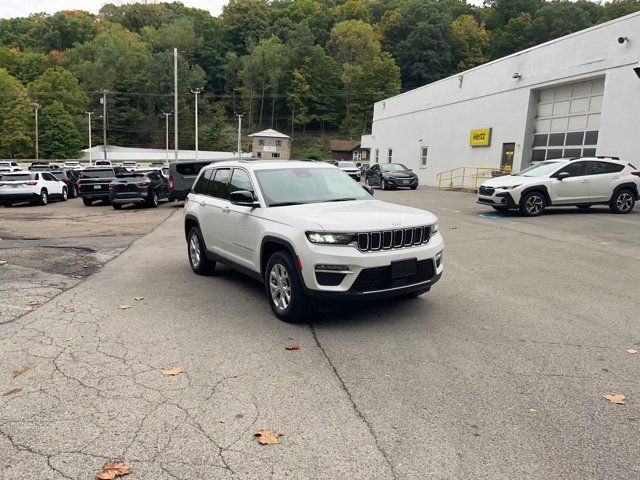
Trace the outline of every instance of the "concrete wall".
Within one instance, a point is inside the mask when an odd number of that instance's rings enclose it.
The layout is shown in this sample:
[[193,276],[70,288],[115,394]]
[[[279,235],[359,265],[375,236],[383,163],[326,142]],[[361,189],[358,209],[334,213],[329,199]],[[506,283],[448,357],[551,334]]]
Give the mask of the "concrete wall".
[[[422,184],[436,184],[436,174],[460,166],[499,167],[503,143],[512,142],[516,143],[514,171],[529,163],[535,111],[535,92],[543,88],[605,76],[605,89],[597,154],[619,155],[624,160],[640,163],[640,142],[636,139],[640,128],[640,80],[632,69],[640,60],[640,13],[636,13],[532,48],[380,102],[375,104],[371,139],[372,147],[371,156],[375,159],[375,149],[379,149],[380,162],[386,161],[388,148],[393,148],[393,161],[405,164],[417,172]],[[489,147],[469,147],[469,136],[472,129],[492,128],[492,141]],[[421,146],[429,146],[427,168],[419,167]],[[629,37],[628,41],[618,44],[617,37]],[[516,72],[521,78],[512,78]]]

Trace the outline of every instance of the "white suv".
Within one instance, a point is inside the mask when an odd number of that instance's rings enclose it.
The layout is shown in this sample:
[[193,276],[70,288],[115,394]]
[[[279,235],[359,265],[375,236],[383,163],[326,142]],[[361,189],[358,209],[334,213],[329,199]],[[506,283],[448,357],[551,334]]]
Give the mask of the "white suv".
[[583,158],[548,160],[529,167],[516,174],[495,178],[484,182],[479,189],[478,203],[491,206],[499,212],[517,208],[523,215],[534,216],[542,214],[547,206],[575,206],[585,209],[597,204],[608,205],[613,213],[627,214],[632,211],[640,192],[640,174],[632,164],[620,161],[614,157],[587,157]]
[[0,202],[6,207],[10,207],[13,203],[24,202],[37,202],[42,205],[46,205],[50,199],[56,198],[66,202],[68,195],[66,184],[58,179],[48,172],[9,172],[0,174]]
[[320,302],[400,296],[416,296],[426,292],[438,281],[443,271],[443,240],[437,228],[437,218],[427,211],[374,200],[368,187],[361,187],[338,168],[319,162],[281,161],[246,161],[238,160],[215,163],[202,169],[185,204],[185,228],[190,264],[196,274],[210,273],[218,260],[263,282],[272,311],[282,320],[295,321],[304,318],[310,299],[317,307]]
[[9,161],[0,161],[0,169],[2,169],[2,171],[22,171],[22,169],[18,164],[17,162]]

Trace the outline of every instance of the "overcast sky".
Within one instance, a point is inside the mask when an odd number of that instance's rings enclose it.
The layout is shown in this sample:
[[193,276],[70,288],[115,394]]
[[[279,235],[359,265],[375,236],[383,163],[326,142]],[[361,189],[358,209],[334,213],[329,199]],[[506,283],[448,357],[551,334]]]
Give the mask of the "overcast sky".
[[[61,10],[71,10],[76,9],[87,10],[93,13],[97,13],[100,8],[106,3],[113,3],[117,5],[124,3],[132,3],[132,1],[114,0],[110,2],[103,0],[0,0],[0,18],[22,17],[39,12],[54,13]],[[229,0],[181,0],[185,5],[209,10],[213,15],[217,16],[222,12],[222,7]],[[482,0],[468,0],[469,3],[478,5],[482,4]]]

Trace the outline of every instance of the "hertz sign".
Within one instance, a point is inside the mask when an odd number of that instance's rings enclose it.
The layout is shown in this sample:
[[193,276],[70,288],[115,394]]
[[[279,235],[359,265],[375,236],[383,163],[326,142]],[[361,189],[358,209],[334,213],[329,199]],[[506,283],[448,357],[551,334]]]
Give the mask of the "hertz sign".
[[474,147],[479,146],[489,146],[491,142],[491,135],[492,131],[491,127],[486,129],[480,129],[472,130],[470,134],[470,146]]

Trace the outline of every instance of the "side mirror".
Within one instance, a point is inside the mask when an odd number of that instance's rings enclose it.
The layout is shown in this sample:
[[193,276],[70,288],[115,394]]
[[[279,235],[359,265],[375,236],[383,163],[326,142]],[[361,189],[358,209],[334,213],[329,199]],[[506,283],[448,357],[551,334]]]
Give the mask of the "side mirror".
[[372,187],[368,185],[363,185],[362,189],[363,188],[366,191],[372,196],[374,196],[374,191]]
[[259,202],[255,200],[254,196],[252,192],[243,190],[238,190],[240,191],[235,191],[230,194],[230,202],[235,205],[245,206],[252,207],[259,207]]
[[557,174],[556,178],[561,181],[570,176],[570,173],[565,171]]

